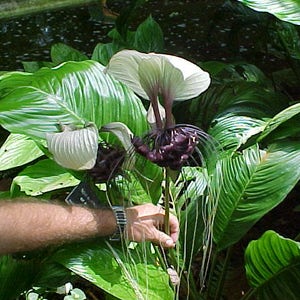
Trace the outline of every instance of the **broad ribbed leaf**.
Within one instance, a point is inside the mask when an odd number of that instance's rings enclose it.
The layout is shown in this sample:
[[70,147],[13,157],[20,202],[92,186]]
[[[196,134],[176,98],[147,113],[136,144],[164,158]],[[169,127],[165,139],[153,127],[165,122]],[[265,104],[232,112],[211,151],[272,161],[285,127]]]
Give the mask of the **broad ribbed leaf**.
[[223,182],[221,186],[214,186],[213,188],[220,191],[219,205],[217,210],[214,228],[214,240],[217,245],[218,249],[223,249],[235,243],[263,216],[269,211],[281,202],[300,179],[300,143],[281,143],[272,145],[265,151],[261,151],[256,148],[245,149],[242,154],[236,154],[236,156],[227,158],[222,161]]
[[284,21],[292,23],[298,25],[300,25],[300,1],[298,0],[237,0],[239,1],[251,8],[257,11],[270,13],[274,15],[278,18]]
[[140,134],[146,131],[147,125],[145,117],[146,113],[139,99],[126,87],[102,72],[104,67],[99,63],[92,61],[85,61],[81,62],[69,62],[52,69],[44,68],[32,74],[19,72],[7,73],[0,78],[0,95],[4,95],[0,99],[0,124],[11,132],[25,134],[45,138],[45,132],[58,132],[58,123],[82,126],[86,123],[95,123],[98,128],[105,124],[116,121],[123,122],[136,134]]
[[295,116],[295,115],[300,114],[300,103],[296,103],[298,104],[293,105],[282,111],[276,115],[270,120],[268,121],[264,130],[260,136],[258,140],[260,141],[272,132],[281,125]]
[[229,150],[234,150],[238,149],[241,145],[245,144],[249,138],[258,133],[262,132],[265,126],[265,121],[245,116],[228,115],[228,116],[223,117],[215,120],[213,128],[208,133],[217,140],[220,144],[224,150],[231,149]]
[[43,153],[34,141],[27,136],[19,134],[10,134],[5,142],[0,149],[0,171],[5,170],[23,165],[30,162],[43,155]]
[[267,231],[257,240],[250,242],[245,252],[246,268],[246,275],[251,286],[255,288],[255,293],[259,299],[266,300],[299,299],[300,291],[300,243],[283,237],[273,231]]
[[259,120],[262,120],[266,118],[271,118],[276,114],[286,108],[288,100],[285,96],[268,88],[258,83],[251,81],[246,82],[239,79],[236,81],[232,80],[228,82],[214,84],[200,97],[192,101],[189,110],[189,119],[196,125],[201,128],[207,128],[214,125],[214,120],[218,120],[229,114],[239,116],[245,116]]
[[174,294],[169,285],[169,278],[166,272],[159,266],[154,261],[155,256],[148,251],[142,254],[130,249],[123,251],[116,247],[112,248],[105,243],[99,241],[89,244],[79,244],[68,247],[61,251],[55,254],[54,259],[68,268],[75,273],[91,282],[105,291],[119,299],[128,300],[136,299],[141,300],[147,299],[160,300],[170,300],[174,299]]
[[25,192],[27,195],[34,196],[40,195],[46,192],[62,188],[74,186],[78,184],[79,180],[69,173],[66,170],[59,166],[53,161],[49,159],[45,159],[36,163],[35,165],[30,166],[26,168],[15,177],[13,181],[13,185],[19,185],[21,190]]

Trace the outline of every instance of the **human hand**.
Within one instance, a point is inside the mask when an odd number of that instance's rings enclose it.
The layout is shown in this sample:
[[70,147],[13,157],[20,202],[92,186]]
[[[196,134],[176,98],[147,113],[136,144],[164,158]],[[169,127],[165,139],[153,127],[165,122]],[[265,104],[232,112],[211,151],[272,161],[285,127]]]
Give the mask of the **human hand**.
[[170,236],[160,230],[164,225],[164,221],[165,211],[160,207],[156,206],[152,204],[145,204],[141,205],[130,207],[126,209],[127,223],[125,230],[125,236],[128,240],[139,242],[146,241],[150,241],[156,244],[160,245],[165,248],[173,248],[178,238],[179,230],[179,224],[177,219],[174,215],[170,214],[169,219],[170,232]]

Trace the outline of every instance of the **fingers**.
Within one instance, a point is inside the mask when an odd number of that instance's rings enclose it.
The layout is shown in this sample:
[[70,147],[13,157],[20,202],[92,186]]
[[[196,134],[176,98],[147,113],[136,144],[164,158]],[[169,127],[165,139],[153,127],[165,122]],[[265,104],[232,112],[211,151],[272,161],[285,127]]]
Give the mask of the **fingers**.
[[174,248],[176,243],[174,241],[170,236],[161,231],[157,230],[155,236],[157,237],[153,239],[152,238],[152,242],[163,247],[164,248]]
[[[179,224],[178,220],[173,214],[169,214],[169,228],[170,236],[173,241],[173,243],[176,243],[178,239],[179,233]],[[163,216],[165,215],[165,211],[161,206],[159,209],[159,214],[160,212]],[[163,221],[164,223],[164,218]]]
[[174,243],[176,243],[178,239],[179,233],[179,224],[178,220],[174,215],[170,214],[169,221],[170,231],[170,235]]
[[145,204],[132,207],[126,209],[127,221],[127,225],[125,229],[126,238],[132,241],[140,242],[145,241],[150,241],[156,244],[160,245],[165,248],[173,248],[178,239],[179,231],[179,223],[177,219],[174,215],[170,214],[169,217],[169,229],[170,235],[168,235],[161,230],[164,226],[165,217],[164,219],[165,212],[162,207],[158,207],[152,204]]

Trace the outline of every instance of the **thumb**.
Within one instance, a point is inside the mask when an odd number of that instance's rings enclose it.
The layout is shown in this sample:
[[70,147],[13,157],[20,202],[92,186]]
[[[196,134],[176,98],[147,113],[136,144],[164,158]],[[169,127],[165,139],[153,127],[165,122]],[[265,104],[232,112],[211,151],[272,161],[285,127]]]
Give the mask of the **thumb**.
[[157,230],[157,233],[158,239],[153,241],[155,243],[160,245],[165,248],[171,248],[175,247],[175,243],[172,238],[168,235],[161,231]]

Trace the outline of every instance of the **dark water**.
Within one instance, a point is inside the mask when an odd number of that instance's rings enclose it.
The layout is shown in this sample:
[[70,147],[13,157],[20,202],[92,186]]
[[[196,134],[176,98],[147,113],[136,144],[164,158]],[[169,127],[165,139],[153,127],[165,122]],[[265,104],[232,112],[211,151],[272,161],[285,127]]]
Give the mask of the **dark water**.
[[[148,3],[140,8],[133,23],[133,29],[150,14],[159,23],[163,30],[165,38],[165,48],[168,53],[180,55],[195,61],[201,61],[214,60],[227,61],[240,59],[245,60],[253,59],[252,54],[256,42],[256,34],[261,29],[255,24],[249,24],[243,27],[232,37],[232,33],[237,17],[228,6],[228,1],[148,1]],[[55,43],[62,42],[77,49],[90,56],[97,43],[110,41],[106,34],[115,26],[103,20],[93,20],[90,13],[95,7],[80,7],[56,11],[46,12],[30,16],[0,21],[0,70],[22,70],[21,61],[50,60],[50,47]],[[109,1],[107,2],[114,11],[119,12],[127,5],[129,1]],[[256,57],[258,63],[264,64],[265,57]],[[274,58],[268,57],[268,62]]]
[[107,38],[106,34],[114,25],[92,21],[90,16],[88,7],[79,7],[66,10],[55,11],[47,12],[31,16],[27,16],[21,18],[3,21],[0,24],[1,43],[0,46],[0,70],[13,70],[22,68],[21,61],[50,60],[50,47],[55,43],[61,42],[69,45],[91,56],[92,50],[98,42],[105,42]]

